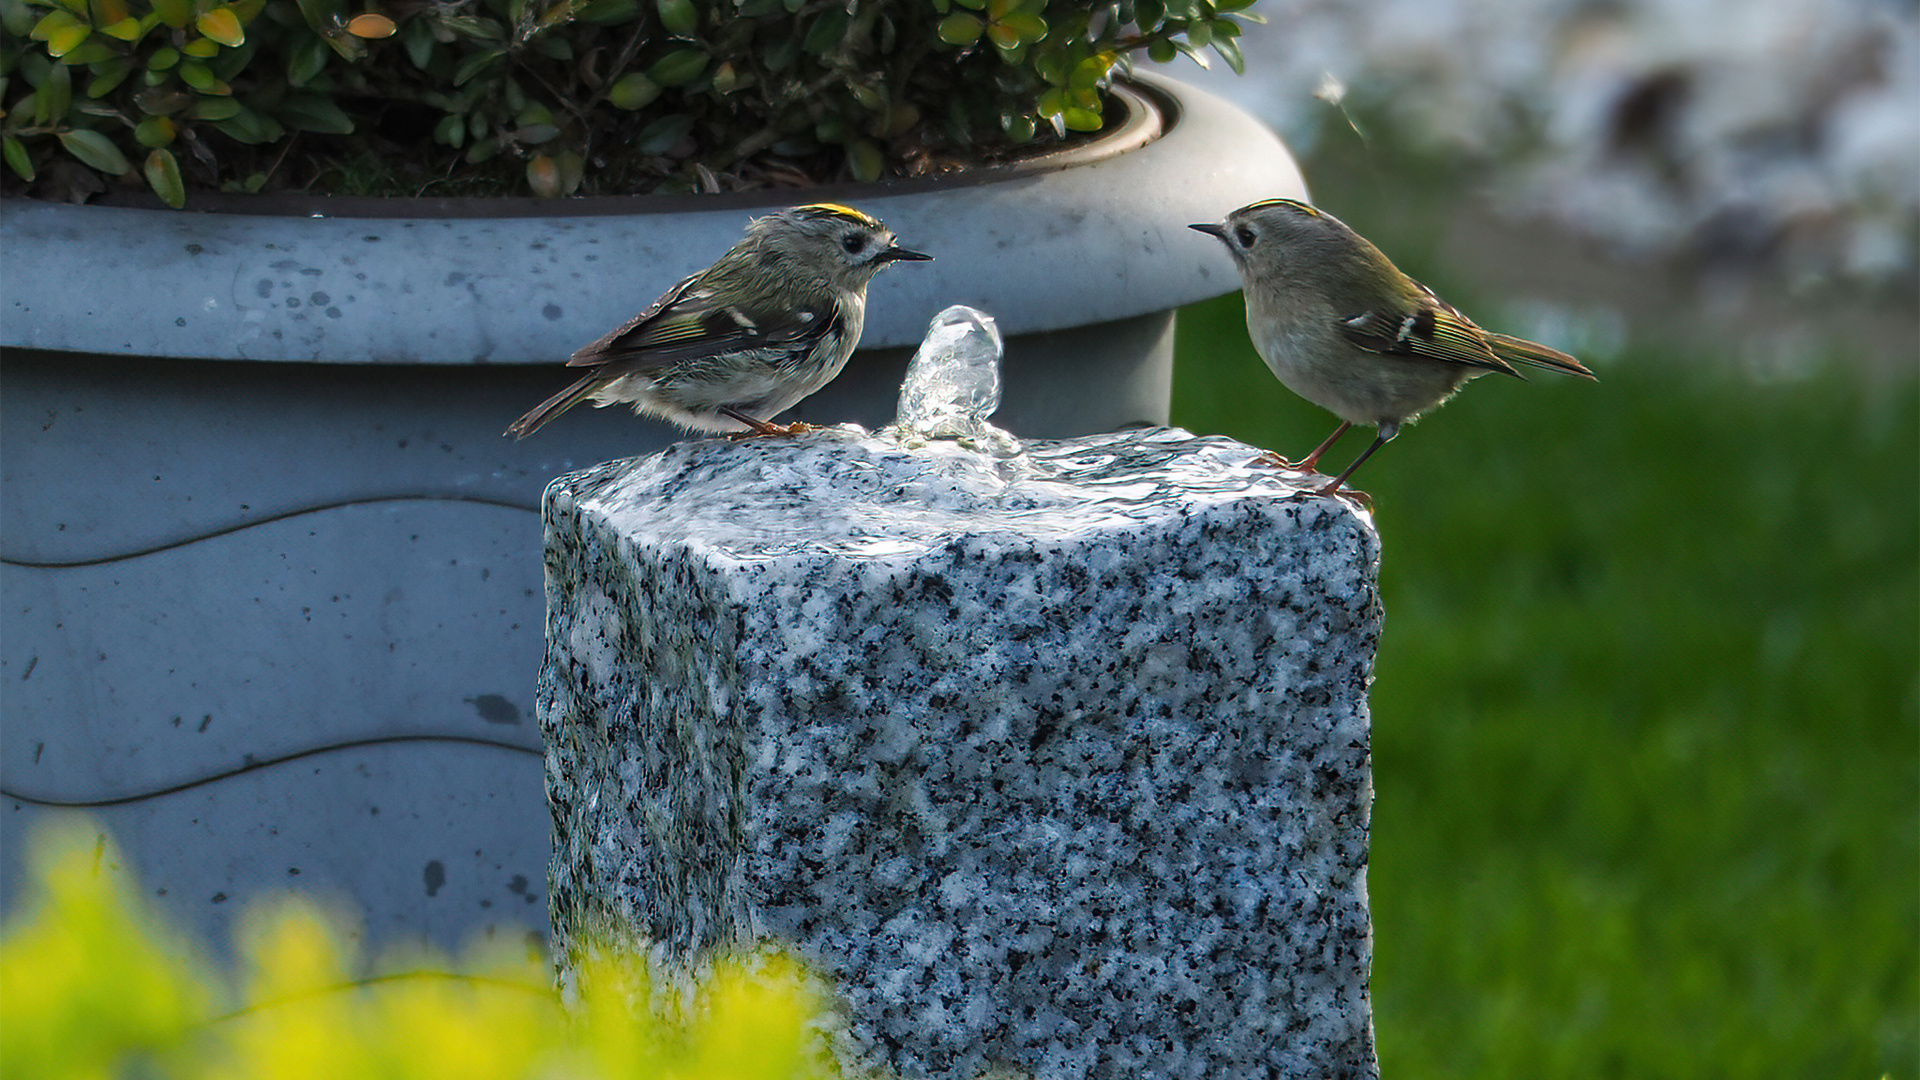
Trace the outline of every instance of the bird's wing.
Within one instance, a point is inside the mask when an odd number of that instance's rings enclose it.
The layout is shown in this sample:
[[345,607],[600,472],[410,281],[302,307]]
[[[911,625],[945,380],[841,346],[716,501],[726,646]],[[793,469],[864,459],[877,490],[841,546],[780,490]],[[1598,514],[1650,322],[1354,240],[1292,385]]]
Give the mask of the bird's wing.
[[1499,372],[1520,377],[1518,370],[1495,354],[1484,331],[1421,284],[1419,297],[1405,309],[1371,309],[1336,321],[1340,332],[1356,347],[1385,355],[1412,356]]
[[610,333],[573,354],[568,366],[600,366],[618,364],[623,374],[650,371],[671,363],[741,352],[785,353],[810,350],[814,341],[833,332],[837,314],[831,295],[771,312],[718,302],[711,288],[695,285],[698,274],[682,281],[649,308]]

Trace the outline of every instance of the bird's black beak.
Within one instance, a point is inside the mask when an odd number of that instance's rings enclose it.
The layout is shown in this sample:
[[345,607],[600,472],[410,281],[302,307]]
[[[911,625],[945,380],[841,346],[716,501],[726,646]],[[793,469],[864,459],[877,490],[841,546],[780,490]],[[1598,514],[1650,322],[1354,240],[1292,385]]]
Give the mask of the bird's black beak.
[[1189,224],[1190,229],[1211,235],[1224,242],[1226,241],[1226,227],[1222,224],[1212,223]]
[[933,261],[933,256],[920,252],[895,246],[891,246],[881,253],[881,257],[884,262],[903,261]]

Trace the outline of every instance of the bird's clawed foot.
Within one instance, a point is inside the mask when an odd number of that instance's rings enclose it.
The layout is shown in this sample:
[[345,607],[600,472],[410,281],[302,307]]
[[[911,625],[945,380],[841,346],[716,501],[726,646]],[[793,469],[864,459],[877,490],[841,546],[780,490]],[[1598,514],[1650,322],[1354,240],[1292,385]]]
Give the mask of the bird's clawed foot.
[[718,410],[725,415],[749,427],[749,431],[728,433],[728,438],[738,440],[770,436],[793,436],[821,430],[819,426],[799,421],[783,424],[760,420],[732,408],[722,407]]
[[1317,490],[1318,495],[1347,498],[1370,513],[1374,512],[1374,505],[1371,497],[1368,493],[1347,487],[1343,487],[1341,480],[1337,479],[1331,483]]
[[1292,471],[1301,471],[1300,467],[1274,451],[1269,450],[1252,460],[1250,464],[1275,468]]
[[744,440],[775,436],[782,437],[795,436],[824,429],[819,426],[797,421],[786,424],[779,424],[762,422],[751,431],[727,433],[727,438],[735,440]]

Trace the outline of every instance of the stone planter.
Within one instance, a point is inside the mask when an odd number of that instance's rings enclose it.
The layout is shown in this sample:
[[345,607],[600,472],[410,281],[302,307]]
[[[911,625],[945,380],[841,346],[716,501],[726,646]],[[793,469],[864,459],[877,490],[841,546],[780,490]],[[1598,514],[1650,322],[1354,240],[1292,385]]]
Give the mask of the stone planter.
[[560,360],[729,247],[750,215],[796,201],[842,200],[874,213],[937,262],[893,268],[873,285],[864,348],[835,383],[785,416],[817,422],[887,423],[905,362],[932,314],[955,302],[992,312],[1007,337],[1006,402],[996,421],[1019,435],[1060,437],[1167,419],[1174,309],[1238,286],[1215,243],[1184,228],[1261,197],[1303,194],[1299,171],[1271,132],[1221,100],[1157,77],[1133,87],[1117,154],[1095,148],[942,183],[916,182],[744,197],[468,204],[319,202],[329,216],[214,214],[0,202],[0,236],[10,264],[4,287],[0,581],[7,611],[0,629],[0,789],[6,794],[0,909],[11,908],[23,831],[38,816],[92,807],[182,921],[222,940],[240,900],[282,886],[348,897],[363,910],[369,940],[454,946],[477,933],[541,933],[548,838],[532,700],[542,649],[539,495],[557,473],[662,447],[680,435],[620,410],[575,410],[521,444],[500,437],[504,425],[565,382]]

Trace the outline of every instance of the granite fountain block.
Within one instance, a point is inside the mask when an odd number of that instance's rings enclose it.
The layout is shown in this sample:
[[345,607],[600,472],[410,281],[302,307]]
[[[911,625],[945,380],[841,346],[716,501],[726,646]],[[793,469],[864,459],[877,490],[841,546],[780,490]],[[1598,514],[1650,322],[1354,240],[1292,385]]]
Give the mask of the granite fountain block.
[[660,966],[694,965],[711,949],[776,942],[796,951],[831,982],[838,1004],[826,1036],[844,1062],[916,1078],[1233,1078],[1376,1077],[1368,983],[1372,937],[1365,884],[1371,792],[1367,696],[1380,620],[1377,533],[1361,509],[1300,490],[1306,478],[1254,464],[1255,448],[1166,428],[1029,444],[1016,456],[981,452],[957,442],[835,428],[790,439],[701,440],[559,478],[545,494],[547,649],[539,696],[554,833],[550,902],[561,975],[590,932],[625,934]]

